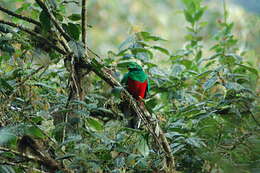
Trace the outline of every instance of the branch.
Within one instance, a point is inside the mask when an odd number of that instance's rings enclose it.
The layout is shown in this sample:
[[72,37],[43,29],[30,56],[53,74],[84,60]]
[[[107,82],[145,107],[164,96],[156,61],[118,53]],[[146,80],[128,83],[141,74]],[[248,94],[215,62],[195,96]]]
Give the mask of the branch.
[[23,158],[27,160],[32,162],[41,164],[42,165],[51,172],[55,172],[59,170],[61,170],[65,173],[72,173],[72,171],[65,168],[58,162],[52,158],[46,153],[39,148],[41,148],[33,138],[27,137],[27,140],[28,138],[31,140],[28,140],[22,145],[27,145],[22,147],[26,147],[25,150],[28,148],[30,153],[34,154],[33,155],[29,155],[29,154],[13,150],[8,148],[2,147],[0,145],[0,151],[13,153],[15,155]]
[[20,15],[9,10],[1,6],[0,7],[0,11],[1,11],[7,14],[18,18],[28,22],[36,25],[41,26],[41,23],[31,18],[21,15]]
[[43,173],[47,173],[45,172],[40,170],[32,167],[26,166],[28,165],[19,164],[15,162],[7,161],[0,161],[0,165],[7,165],[17,167],[24,169],[32,170],[33,172],[38,173],[36,172]]
[[60,41],[62,45],[68,53],[72,52],[70,51],[70,47],[68,45],[66,41],[67,41],[71,40],[70,36],[67,34],[58,22],[55,17],[51,12],[49,9],[42,0],[35,0],[40,7],[44,11],[49,15],[50,19],[53,23],[56,28],[60,33],[62,37]]
[[49,16],[51,20],[57,29],[66,40],[71,40],[70,36],[68,35],[60,25],[53,14],[51,13],[49,9],[42,0],[35,0],[42,10],[46,12]]
[[53,48],[53,49],[62,54],[64,55],[68,54],[63,50],[59,48],[59,47],[55,45],[50,41],[44,37],[37,33],[33,31],[31,31],[31,30],[20,25],[16,24],[12,22],[6,21],[0,19],[0,23],[8,25],[19,29],[25,32],[38,38],[43,40]]
[[11,149],[3,147],[0,146],[0,151],[7,152],[9,152],[17,156],[21,157],[30,161],[39,162],[40,160],[38,158],[31,155],[27,155]]
[[[82,10],[81,14],[82,18],[82,41],[84,45],[85,49],[87,46],[87,0],[82,0]],[[87,55],[87,50],[86,53]]]

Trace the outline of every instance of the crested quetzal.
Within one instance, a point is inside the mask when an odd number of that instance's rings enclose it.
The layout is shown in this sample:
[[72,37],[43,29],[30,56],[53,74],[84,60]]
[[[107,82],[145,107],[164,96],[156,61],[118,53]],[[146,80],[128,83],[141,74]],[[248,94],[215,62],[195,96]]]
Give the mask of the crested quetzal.
[[[145,98],[150,88],[147,74],[144,72],[141,66],[134,62],[130,62],[127,67],[129,71],[124,75],[122,80],[121,83],[127,86],[126,87],[126,88],[131,95],[138,101],[140,101]],[[130,119],[129,122],[129,127],[135,128],[137,124],[137,115],[135,115],[135,112],[128,106],[130,105],[124,105],[123,108],[123,112],[128,119]]]

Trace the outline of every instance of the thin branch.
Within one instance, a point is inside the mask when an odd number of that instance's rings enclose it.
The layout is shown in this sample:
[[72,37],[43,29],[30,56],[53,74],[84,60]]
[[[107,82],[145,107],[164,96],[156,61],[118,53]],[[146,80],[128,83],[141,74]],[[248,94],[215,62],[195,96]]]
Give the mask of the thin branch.
[[62,54],[64,55],[68,54],[63,50],[59,48],[59,47],[55,45],[50,41],[44,37],[37,33],[33,31],[31,31],[31,30],[20,25],[16,24],[12,22],[6,21],[0,19],[0,23],[8,25],[19,29],[25,32],[38,38],[43,40],[53,48],[53,49]]
[[0,161],[0,165],[7,165],[17,167],[24,169],[33,170],[34,172],[45,173],[47,172],[45,172],[40,170],[32,167],[26,166],[28,165],[18,164],[14,162],[8,161]]
[[38,158],[31,155],[25,154],[11,149],[3,147],[0,146],[0,151],[7,152],[9,152],[15,155],[26,159],[30,161],[36,162],[40,162],[40,160]]
[[0,11],[1,11],[9,15],[16,17],[20,19],[36,25],[41,26],[41,23],[31,18],[18,14],[7,9],[1,6],[0,7]]
[[[82,19],[82,41],[84,45],[85,49],[87,46],[87,0],[82,0],[82,9],[81,13]],[[87,55],[87,50],[86,53]]]

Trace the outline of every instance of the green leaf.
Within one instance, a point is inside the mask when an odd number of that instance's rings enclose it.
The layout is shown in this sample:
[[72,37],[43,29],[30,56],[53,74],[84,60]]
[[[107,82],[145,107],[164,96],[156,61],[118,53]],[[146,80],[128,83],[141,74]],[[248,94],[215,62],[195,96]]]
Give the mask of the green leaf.
[[73,14],[68,17],[68,18],[73,21],[77,21],[81,20],[81,15],[79,14]]
[[140,53],[146,57],[144,58],[152,59],[153,58],[153,54],[150,50],[143,48],[131,48],[130,51],[131,49],[132,53],[136,56],[140,55]]
[[122,50],[125,50],[129,48],[133,45],[136,40],[136,37],[133,35],[129,37],[119,46],[120,53]]
[[218,79],[216,75],[214,75],[203,84],[203,88],[206,90],[210,89],[212,87],[216,84]]
[[10,166],[6,165],[0,165],[0,173],[16,173],[14,169]]
[[21,14],[21,12],[28,10],[28,9],[31,5],[33,3],[25,3],[23,2],[22,6],[19,8],[15,10],[15,12]]
[[100,131],[104,130],[104,127],[102,123],[98,120],[91,117],[87,117],[86,119],[87,123],[91,129],[98,131]]
[[171,72],[173,76],[178,76],[185,70],[185,66],[180,64],[174,64],[171,69]]
[[191,60],[185,59],[183,59],[179,61],[178,62],[186,67],[186,69],[191,69],[193,62]]
[[249,71],[257,76],[259,75],[258,72],[255,68],[244,65],[240,64],[236,64],[238,65]]
[[149,32],[140,32],[136,34],[138,35],[145,41],[166,41],[166,40],[160,37],[151,35]]
[[173,155],[174,154],[178,152],[184,148],[185,148],[185,145],[183,144],[177,143],[175,143],[171,145],[171,148],[173,148],[172,151]]
[[199,79],[201,79],[207,76],[211,73],[212,73],[212,70],[208,70],[206,71],[201,73],[196,77]]
[[241,85],[237,83],[233,82],[227,82],[225,85],[226,88],[231,90],[240,91],[244,89],[245,88]]
[[68,136],[66,140],[62,143],[61,142],[60,147],[71,143],[78,142],[82,140],[82,136],[80,135],[71,135],[69,136]]
[[203,14],[204,14],[205,8],[202,8],[198,10],[195,14],[194,19],[195,21],[199,21]]
[[189,12],[190,11],[184,10],[184,14],[187,21],[193,24],[194,22],[194,20],[192,16]]
[[85,51],[83,43],[81,42],[70,40],[72,41],[68,41],[70,42],[68,43],[73,52],[77,58],[83,58],[85,55]]
[[205,147],[206,146],[204,142],[202,141],[201,140],[201,139],[194,137],[189,137],[191,138],[187,138],[185,141],[192,146],[199,148],[203,146]]
[[7,33],[9,33],[13,32],[11,28],[12,27],[7,26],[9,25],[0,24],[0,32]]
[[5,145],[11,141],[13,141],[17,139],[16,135],[9,129],[8,128],[4,128],[0,130],[0,146]]
[[50,18],[48,14],[49,13],[46,13],[43,9],[40,14],[39,19],[42,25],[42,27],[45,31],[49,31],[51,28],[51,23]]
[[29,126],[29,127],[25,129],[25,133],[28,135],[31,135],[38,138],[44,138],[45,136],[42,131],[42,130],[35,126]]
[[3,89],[6,91],[13,91],[14,89],[7,81],[1,78],[0,79],[0,90]]
[[76,24],[70,23],[68,23],[67,28],[67,33],[75,40],[79,40],[80,33],[80,29],[79,28]]
[[153,46],[152,48],[161,52],[167,55],[169,55],[169,51],[167,49],[157,46]]
[[10,44],[8,43],[2,43],[4,44],[0,44],[0,50],[5,51],[3,52],[8,52],[9,54],[13,54],[15,51],[14,47]]

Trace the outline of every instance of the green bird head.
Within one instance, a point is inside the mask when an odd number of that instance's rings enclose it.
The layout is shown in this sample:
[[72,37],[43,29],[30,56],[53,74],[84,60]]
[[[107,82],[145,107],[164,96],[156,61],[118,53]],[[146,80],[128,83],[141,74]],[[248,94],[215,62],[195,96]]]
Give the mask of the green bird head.
[[135,62],[129,62],[129,64],[127,66],[128,69],[131,70],[137,69],[138,70],[142,70],[142,67],[138,64]]

